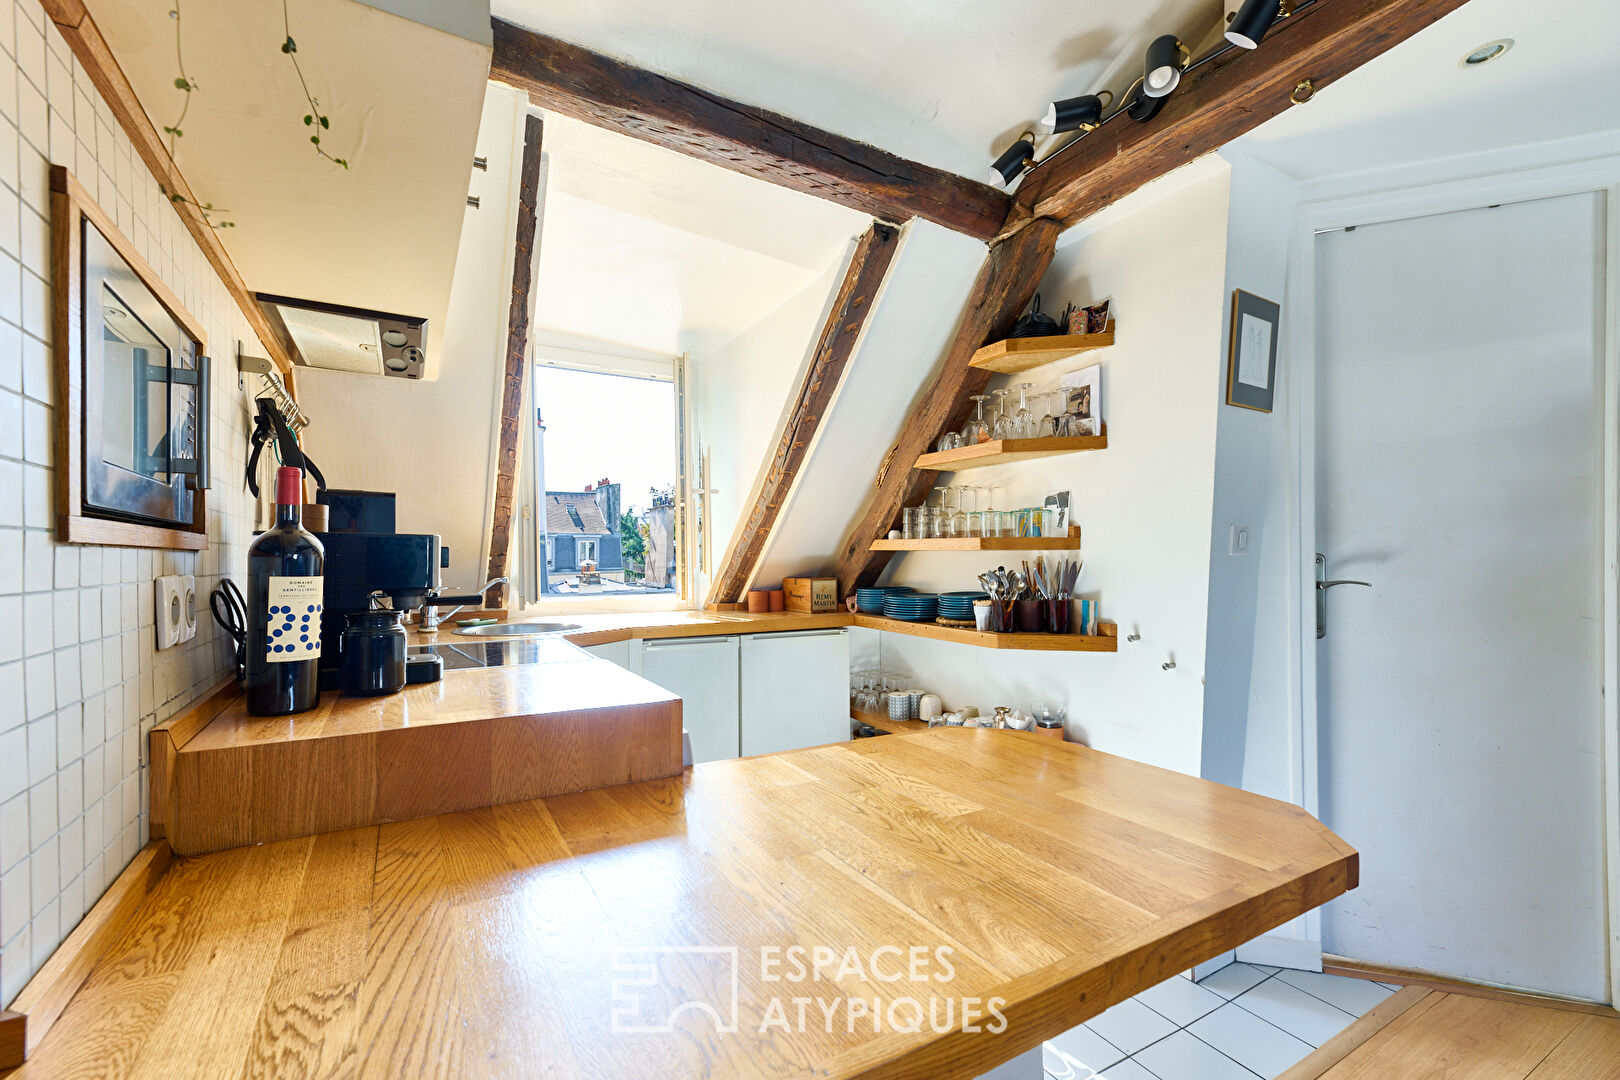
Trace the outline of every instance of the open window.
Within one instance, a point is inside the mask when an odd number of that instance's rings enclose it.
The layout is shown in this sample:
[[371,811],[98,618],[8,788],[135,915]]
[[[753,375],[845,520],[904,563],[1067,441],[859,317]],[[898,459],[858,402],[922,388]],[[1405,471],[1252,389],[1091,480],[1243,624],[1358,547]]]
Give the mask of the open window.
[[534,348],[532,457],[534,550],[543,554],[536,567],[537,584],[530,594],[541,605],[656,608],[684,603],[679,489],[681,482],[679,433],[682,402],[678,387],[676,358],[636,358],[539,345]]

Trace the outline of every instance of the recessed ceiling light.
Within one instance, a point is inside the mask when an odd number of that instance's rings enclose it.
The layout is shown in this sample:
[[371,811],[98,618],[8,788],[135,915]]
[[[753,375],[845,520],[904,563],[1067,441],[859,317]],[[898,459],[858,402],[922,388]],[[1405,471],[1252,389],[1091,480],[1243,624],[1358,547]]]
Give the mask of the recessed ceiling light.
[[1503,38],[1483,44],[1468,53],[1459,61],[1458,66],[1462,68],[1476,67],[1490,62],[1499,58],[1512,48],[1515,40],[1508,38]]

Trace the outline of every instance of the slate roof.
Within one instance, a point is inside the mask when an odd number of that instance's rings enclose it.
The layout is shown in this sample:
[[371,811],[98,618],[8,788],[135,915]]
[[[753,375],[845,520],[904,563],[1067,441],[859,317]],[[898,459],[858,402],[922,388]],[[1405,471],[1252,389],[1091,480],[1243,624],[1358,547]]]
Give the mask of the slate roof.
[[604,535],[610,532],[597,505],[594,494],[589,492],[557,492],[547,491],[545,500],[546,520],[546,532],[553,534]]

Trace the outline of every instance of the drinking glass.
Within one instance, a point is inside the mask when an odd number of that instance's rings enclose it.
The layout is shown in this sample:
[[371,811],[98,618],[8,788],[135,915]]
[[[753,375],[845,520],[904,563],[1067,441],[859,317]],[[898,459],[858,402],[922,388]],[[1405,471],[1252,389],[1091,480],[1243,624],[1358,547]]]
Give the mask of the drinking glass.
[[971,445],[988,441],[991,439],[990,426],[984,417],[984,402],[989,395],[971,395],[970,399],[975,403],[975,414],[964,427],[961,433],[963,445]]
[[924,538],[922,531],[923,527],[922,508],[918,507],[905,507],[903,514],[903,538],[909,540],[920,539]]
[[991,429],[991,438],[997,440],[1016,438],[1017,430],[1015,420],[1006,410],[1005,398],[1009,392],[1009,388],[997,388],[991,392],[996,396],[995,410],[996,414]]
[[[1061,413],[1061,404],[1055,412],[1049,405],[1043,411],[1037,433],[1038,437],[1052,437],[1059,434],[1059,417]],[[1049,403],[1060,396],[1060,391],[1052,391],[1039,396]]]
[[962,489],[965,501],[973,505],[966,507],[963,512],[964,526],[961,535],[969,537],[978,537],[983,535],[982,528],[982,519],[977,510],[977,492],[982,489],[975,486],[963,485]]
[[1035,384],[1028,382],[1017,384],[1019,395],[1019,406],[1014,418],[1015,438],[1029,438],[1034,436],[1036,429],[1037,422],[1027,405],[1027,392]]
[[953,431],[949,431],[940,436],[936,443],[936,451],[943,452],[958,449],[962,444],[962,437],[960,433]]

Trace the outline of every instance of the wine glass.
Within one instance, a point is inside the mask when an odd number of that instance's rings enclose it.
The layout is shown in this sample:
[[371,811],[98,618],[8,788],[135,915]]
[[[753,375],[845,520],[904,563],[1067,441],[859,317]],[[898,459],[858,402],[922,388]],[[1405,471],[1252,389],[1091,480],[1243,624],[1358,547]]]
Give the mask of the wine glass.
[[1014,417],[1015,438],[1029,438],[1034,436],[1036,428],[1036,422],[1031,412],[1027,406],[1027,392],[1035,385],[1030,382],[1024,382],[1016,385],[1019,392],[1019,408]]
[[985,421],[983,404],[989,395],[980,394],[969,396],[975,404],[975,415],[968,420],[961,433],[962,445],[973,445],[991,440],[990,425]]
[[1002,440],[1017,437],[1017,428],[1013,417],[1006,412],[1005,401],[1006,396],[1009,392],[1008,388],[1003,387],[991,391],[996,397],[995,418],[991,428],[991,437],[995,440]]
[[930,509],[930,523],[928,533],[929,538],[943,538],[947,537],[946,526],[948,515],[945,504],[946,495],[949,490],[948,485],[941,485],[933,487],[933,492],[938,494],[938,502]]
[[970,485],[963,485],[962,490],[966,499],[973,504],[964,511],[964,528],[960,534],[969,537],[978,537],[983,535],[982,528],[982,520],[977,510],[977,494],[982,488]]
[[[1060,420],[1061,411],[1054,411],[1050,406],[1043,410],[1037,434],[1043,438],[1052,437],[1059,434]],[[1055,390],[1039,396],[1049,402],[1060,396],[1060,391]]]

